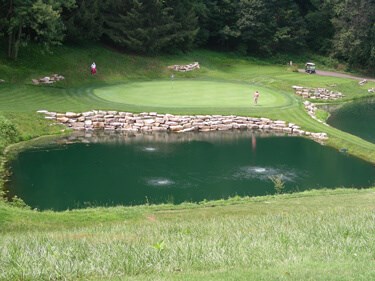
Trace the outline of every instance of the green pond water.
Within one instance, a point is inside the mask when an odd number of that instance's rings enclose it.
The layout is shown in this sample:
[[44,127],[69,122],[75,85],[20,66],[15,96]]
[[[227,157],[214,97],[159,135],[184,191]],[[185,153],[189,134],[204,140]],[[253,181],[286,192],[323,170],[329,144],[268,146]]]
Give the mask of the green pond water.
[[338,109],[331,112],[331,116],[328,118],[327,123],[334,127],[360,137],[375,144],[375,98],[372,98],[353,102],[343,106]]
[[80,139],[84,142],[68,144],[62,141],[43,147],[35,147],[21,152],[9,163],[12,174],[7,185],[10,197],[17,195],[33,208],[60,210],[93,206],[135,205],[148,203],[180,203],[185,201],[198,202],[203,200],[227,198],[235,195],[246,196],[257,196],[275,193],[274,185],[269,176],[282,176],[287,192],[316,188],[353,187],[367,187],[375,183],[375,167],[367,162],[346,155],[308,139],[293,137],[266,137],[254,135],[250,132],[219,132],[217,133],[141,135],[134,136],[112,135]]

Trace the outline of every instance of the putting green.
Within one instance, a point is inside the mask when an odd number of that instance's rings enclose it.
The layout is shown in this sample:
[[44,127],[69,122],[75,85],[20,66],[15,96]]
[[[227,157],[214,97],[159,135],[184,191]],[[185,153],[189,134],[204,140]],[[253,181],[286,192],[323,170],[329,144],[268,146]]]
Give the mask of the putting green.
[[[99,88],[94,90],[94,94],[99,97],[108,101],[132,105],[137,105],[169,108],[167,107],[180,108],[208,107],[223,108],[238,108],[261,107],[279,107],[289,105],[293,102],[290,97],[284,94],[281,94],[271,89],[259,87],[251,84],[231,82],[176,80],[157,80],[159,81],[129,83]],[[260,93],[258,105],[255,105],[253,101],[253,94],[257,89]]]

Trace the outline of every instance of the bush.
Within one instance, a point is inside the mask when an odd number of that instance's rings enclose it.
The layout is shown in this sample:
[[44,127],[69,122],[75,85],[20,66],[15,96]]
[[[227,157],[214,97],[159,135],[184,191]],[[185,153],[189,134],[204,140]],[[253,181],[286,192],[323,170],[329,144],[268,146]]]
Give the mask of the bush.
[[17,129],[14,124],[2,116],[0,116],[0,143],[7,144],[14,142],[18,140],[20,135]]

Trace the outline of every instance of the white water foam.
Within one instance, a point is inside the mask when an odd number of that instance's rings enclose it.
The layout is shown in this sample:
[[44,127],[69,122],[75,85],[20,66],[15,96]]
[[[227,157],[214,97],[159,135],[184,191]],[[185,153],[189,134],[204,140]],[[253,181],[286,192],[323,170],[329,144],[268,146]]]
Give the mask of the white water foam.
[[282,175],[282,177],[283,181],[288,182],[292,182],[296,181],[299,177],[299,175],[297,171],[296,170],[283,167],[270,167],[248,166],[244,166],[246,167],[242,167],[233,174],[234,178],[241,179],[258,179],[263,181],[266,180],[270,180],[269,177]]
[[148,185],[157,186],[169,186],[174,184],[175,182],[172,180],[165,178],[151,178],[153,179],[148,179],[147,182]]
[[158,150],[154,147],[145,147],[144,146],[143,151],[152,152]]

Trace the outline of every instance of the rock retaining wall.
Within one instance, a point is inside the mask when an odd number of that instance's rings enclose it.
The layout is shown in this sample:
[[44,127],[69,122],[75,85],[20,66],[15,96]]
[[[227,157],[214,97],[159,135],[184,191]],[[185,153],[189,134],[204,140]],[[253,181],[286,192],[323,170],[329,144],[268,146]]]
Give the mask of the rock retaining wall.
[[296,94],[303,97],[304,98],[324,100],[336,100],[344,97],[344,95],[343,94],[339,92],[335,92],[324,88],[310,88],[299,86],[293,86],[291,87],[295,90],[295,94]]
[[280,120],[275,121],[267,118],[261,118],[245,117],[232,115],[228,116],[216,115],[185,115],[159,114],[155,112],[148,112],[136,114],[125,112],[94,110],[81,113],[68,112],[64,113],[51,112],[44,110],[37,111],[46,115],[45,118],[53,120],[75,130],[87,131],[100,130],[108,131],[137,132],[175,132],[179,133],[196,131],[203,132],[232,130],[235,129],[245,129],[275,132],[280,132],[289,135],[309,136],[314,139],[319,140],[327,139],[326,133],[315,133],[304,131],[297,125]]

